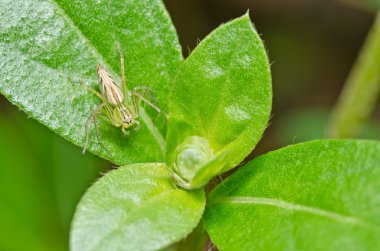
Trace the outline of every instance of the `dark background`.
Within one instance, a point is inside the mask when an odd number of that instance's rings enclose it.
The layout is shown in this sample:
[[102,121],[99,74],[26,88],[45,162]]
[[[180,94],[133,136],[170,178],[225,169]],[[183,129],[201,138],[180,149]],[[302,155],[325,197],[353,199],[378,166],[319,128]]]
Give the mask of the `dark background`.
[[[167,0],[166,5],[177,29],[184,54],[187,56],[200,40],[222,23],[242,15],[249,9],[250,16],[265,43],[272,64],[273,84],[273,113],[271,122],[261,142],[250,157],[290,144],[312,139],[323,138],[330,111],[335,102],[359,51],[374,18],[379,1],[319,0],[188,0],[179,1]],[[112,168],[111,164],[90,154],[82,155],[80,148],[64,140],[11,105],[4,97],[0,97],[0,250],[66,250],[68,246],[68,233],[72,215],[76,204],[85,190],[102,172]],[[379,128],[380,112],[377,108],[372,120],[363,130],[361,134],[364,138],[380,138]]]

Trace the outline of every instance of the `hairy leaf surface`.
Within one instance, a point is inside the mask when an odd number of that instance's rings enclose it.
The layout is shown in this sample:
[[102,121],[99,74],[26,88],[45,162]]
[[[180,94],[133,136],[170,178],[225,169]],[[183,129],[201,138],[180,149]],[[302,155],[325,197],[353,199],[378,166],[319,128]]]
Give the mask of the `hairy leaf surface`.
[[166,247],[186,237],[197,225],[203,213],[205,202],[205,198],[203,190],[186,191],[178,188],[174,185],[169,172],[165,164],[151,164],[131,164],[110,172],[93,185],[84,196],[78,206],[72,226],[71,237],[71,247],[73,251],[98,250],[158,250]]
[[243,160],[253,149],[261,137],[267,125],[271,109],[271,77],[268,59],[262,42],[247,14],[230,22],[220,26],[202,41],[181,66],[171,86],[171,92],[169,105],[170,109],[170,118],[168,122],[167,153],[166,162],[172,166],[176,161],[177,155],[176,148],[190,136],[198,136],[207,140],[215,156],[228,155],[222,166],[215,166],[214,175],[207,175],[204,182],[221,172],[229,170]]
[[[100,63],[109,70],[120,83],[120,70],[119,55],[116,44],[119,43],[125,57],[127,83],[129,88],[140,85],[152,87],[161,109],[167,113],[167,85],[182,58],[176,34],[169,17],[161,1],[157,0],[141,1],[109,1],[77,0],[37,1],[33,0],[17,1],[0,1],[0,49],[1,53],[0,68],[0,92],[16,105],[28,114],[70,141],[83,147],[85,136],[85,125],[87,117],[101,101],[94,95],[73,82],[81,81],[98,90],[96,65]],[[142,112],[140,118],[142,125],[140,130],[132,133],[125,138],[119,129],[100,119],[100,139],[112,155],[108,154],[97,142],[93,128],[89,150],[117,164],[139,162],[162,161],[165,144],[161,121],[155,125],[152,119],[147,114],[155,114],[151,111]]]
[[315,141],[287,147],[261,156],[246,165],[220,185],[212,192],[205,217],[207,229],[213,241],[220,250],[375,250],[379,250],[380,246],[379,236],[380,232],[380,199],[379,195],[380,187],[380,143],[373,141]]

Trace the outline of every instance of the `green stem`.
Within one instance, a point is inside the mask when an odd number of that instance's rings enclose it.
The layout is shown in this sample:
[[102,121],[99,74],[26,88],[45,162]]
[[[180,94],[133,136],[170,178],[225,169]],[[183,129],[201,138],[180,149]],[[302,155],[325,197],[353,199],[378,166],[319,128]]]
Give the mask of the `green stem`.
[[368,119],[376,105],[376,101],[380,93],[380,13],[379,13],[371,29],[363,47],[341,93],[338,101],[333,110],[328,132],[328,136],[339,138],[354,137],[357,133],[364,122]]

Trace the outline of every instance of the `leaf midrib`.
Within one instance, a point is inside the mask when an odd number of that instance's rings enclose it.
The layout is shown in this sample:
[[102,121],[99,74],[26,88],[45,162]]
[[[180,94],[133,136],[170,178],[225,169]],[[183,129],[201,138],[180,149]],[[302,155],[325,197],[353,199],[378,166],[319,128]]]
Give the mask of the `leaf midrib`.
[[[103,57],[92,43],[90,39],[85,36],[80,29],[76,24],[60,5],[55,1],[51,1],[51,3],[55,5],[57,9],[61,12],[62,16],[63,20],[64,19],[70,24],[80,37],[84,39],[89,45],[89,47],[95,56],[95,57],[102,65],[106,66],[106,69],[110,71],[111,75],[120,83],[120,79],[117,74],[114,73],[112,69],[106,62]],[[159,130],[154,124],[145,111],[144,107],[140,107],[141,117],[149,130],[159,145],[163,153],[165,148],[166,148],[165,144],[165,140],[163,136],[160,132]]]
[[288,202],[281,200],[271,198],[253,197],[221,197],[213,200],[209,205],[216,204],[226,204],[230,203],[235,204],[243,204],[262,205],[278,207],[292,211],[298,211],[311,214],[316,215],[327,218],[346,224],[351,224],[360,226],[367,229],[374,230],[380,230],[380,226],[374,225],[356,217],[343,215],[338,213],[314,207],[307,206]]

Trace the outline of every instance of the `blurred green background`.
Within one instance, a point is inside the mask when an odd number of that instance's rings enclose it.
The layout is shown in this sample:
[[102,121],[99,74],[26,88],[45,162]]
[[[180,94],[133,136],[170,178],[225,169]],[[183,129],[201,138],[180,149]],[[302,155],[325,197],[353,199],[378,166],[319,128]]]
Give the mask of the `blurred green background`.
[[[184,54],[188,55],[198,42],[220,24],[243,14],[249,9],[251,17],[265,42],[272,65],[274,97],[271,122],[262,140],[252,155],[257,155],[290,144],[313,139],[323,138],[331,109],[335,102],[358,53],[375,16],[376,10],[380,4],[379,0],[360,1],[356,0],[265,0],[190,0],[184,1],[166,0],[166,5],[178,31]],[[4,97],[0,97],[0,250],[67,250],[70,222],[77,203],[86,188],[106,171],[112,168],[112,164],[88,153],[82,156],[80,148],[64,140],[11,105]],[[360,136],[365,138],[380,139],[380,111],[377,109],[368,125],[363,128]]]

